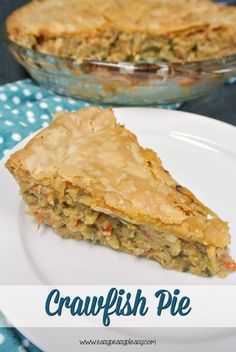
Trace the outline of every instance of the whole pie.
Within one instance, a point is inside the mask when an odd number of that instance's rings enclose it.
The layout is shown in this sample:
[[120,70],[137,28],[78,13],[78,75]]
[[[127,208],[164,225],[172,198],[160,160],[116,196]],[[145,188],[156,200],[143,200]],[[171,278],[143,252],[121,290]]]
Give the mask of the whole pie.
[[42,0],[31,2],[14,12],[7,20],[7,31],[11,40],[27,48],[32,48],[39,52],[74,59],[80,62],[88,60],[94,60],[116,62],[124,61],[131,62],[153,62],[163,60],[170,62],[191,61],[223,57],[236,52],[236,7],[219,4],[209,0],[61,0]]
[[76,112],[63,112],[56,114],[51,125],[40,132],[22,149],[13,154],[7,162],[6,166],[19,183],[22,195],[32,214],[38,222],[50,225],[57,233],[66,238],[84,239],[135,255],[154,259],[160,263],[163,267],[204,276],[224,276],[236,267],[228,252],[230,237],[227,223],[223,221],[211,210],[204,205],[187,189],[178,184],[163,167],[160,159],[154,151],[142,148],[138,143],[136,136],[117,122],[112,109],[104,110],[98,107],[92,107]]

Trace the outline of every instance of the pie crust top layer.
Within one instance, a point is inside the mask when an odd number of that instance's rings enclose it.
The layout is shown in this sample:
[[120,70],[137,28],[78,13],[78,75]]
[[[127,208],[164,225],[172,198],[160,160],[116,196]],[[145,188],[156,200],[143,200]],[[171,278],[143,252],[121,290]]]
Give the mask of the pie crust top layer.
[[113,28],[124,31],[138,31],[158,34],[190,28],[206,26],[218,27],[223,26],[235,26],[236,12],[236,8],[223,5],[215,4],[209,0],[144,0],[80,0],[42,0],[38,1],[33,1],[14,12],[9,18],[7,24],[7,28],[13,39],[16,38],[19,32],[26,33],[36,36],[45,35],[56,36],[68,34],[76,34],[85,32],[89,30],[100,30]]
[[20,169],[36,180],[50,179],[52,184],[59,179],[70,183],[89,195],[88,204],[91,208],[131,222],[137,224],[143,224],[159,230],[170,231],[178,237],[188,240],[194,240],[203,244],[208,244],[218,247],[228,246],[229,240],[228,225],[209,209],[199,202],[191,192],[177,183],[163,167],[161,162],[155,152],[149,149],[143,149],[138,143],[136,136],[123,126],[117,123],[112,109],[103,110],[97,107],[91,107],[86,109],[71,113],[63,112],[56,114],[51,125],[40,132],[21,150],[12,155],[6,165],[10,170]]

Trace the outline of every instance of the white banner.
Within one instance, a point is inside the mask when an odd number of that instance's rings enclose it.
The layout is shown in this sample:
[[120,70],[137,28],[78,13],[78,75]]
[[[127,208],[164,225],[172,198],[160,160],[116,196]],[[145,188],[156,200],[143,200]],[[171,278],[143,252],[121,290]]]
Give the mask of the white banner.
[[236,286],[127,286],[122,286],[0,286],[0,308],[12,324],[17,328],[34,327],[162,327],[236,327]]

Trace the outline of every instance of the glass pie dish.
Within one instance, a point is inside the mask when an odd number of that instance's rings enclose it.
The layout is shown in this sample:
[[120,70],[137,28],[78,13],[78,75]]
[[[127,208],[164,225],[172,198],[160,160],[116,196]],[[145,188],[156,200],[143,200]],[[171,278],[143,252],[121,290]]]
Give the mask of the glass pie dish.
[[209,94],[215,88],[222,84],[228,79],[236,76],[236,53],[232,55],[218,59],[193,62],[170,63],[166,62],[158,62],[153,64],[145,63],[134,64],[129,62],[121,62],[115,63],[100,61],[86,61],[82,63],[78,63],[74,60],[41,53],[21,46],[12,41],[4,30],[3,35],[8,47],[16,59],[30,74],[39,84],[59,94],[94,102],[98,103],[118,105],[149,106],[168,105],[177,106],[182,103],[195,98]]

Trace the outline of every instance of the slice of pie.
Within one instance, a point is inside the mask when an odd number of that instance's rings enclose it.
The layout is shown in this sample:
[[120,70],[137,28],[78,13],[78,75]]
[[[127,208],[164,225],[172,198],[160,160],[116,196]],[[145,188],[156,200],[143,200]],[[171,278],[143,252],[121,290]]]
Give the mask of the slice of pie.
[[39,133],[22,149],[13,154],[7,162],[6,166],[19,183],[22,195],[32,214],[38,222],[52,226],[58,234],[65,238],[84,239],[135,255],[154,259],[160,263],[163,267],[205,276],[217,275],[222,276],[235,269],[235,265],[228,253],[228,246],[230,238],[227,223],[223,222],[216,214],[205,206],[188,190],[177,183],[163,167],[160,160],[154,151],[142,148],[138,143],[136,136],[123,126],[117,123],[112,109],[103,110],[96,106],[73,113],[63,112],[55,115],[52,124]]

